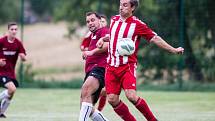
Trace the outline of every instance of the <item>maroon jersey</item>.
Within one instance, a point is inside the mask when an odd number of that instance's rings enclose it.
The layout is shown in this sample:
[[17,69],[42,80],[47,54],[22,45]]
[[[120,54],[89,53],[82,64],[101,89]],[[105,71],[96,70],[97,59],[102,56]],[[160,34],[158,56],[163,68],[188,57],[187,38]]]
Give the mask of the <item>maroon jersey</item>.
[[[150,41],[155,35],[156,37],[156,33],[151,30],[147,25],[140,20],[134,16],[132,16],[126,19],[127,20],[122,20],[119,15],[118,15],[111,17],[110,30],[110,39],[109,46],[108,50],[109,50],[108,60],[108,64],[111,66],[117,67],[120,65],[126,64],[129,63],[136,63],[137,61],[137,50],[140,41],[140,37],[144,37],[147,41]],[[120,40],[122,38],[128,38],[132,39],[135,43],[135,53],[129,56],[120,56],[116,49],[118,42],[119,38]]]
[[88,32],[84,38],[82,40],[81,47],[86,48],[90,47],[89,46],[92,34],[91,32]]
[[10,78],[14,79],[16,78],[15,73],[15,67],[18,57],[19,53],[23,53],[26,54],[25,51],[25,50],[21,42],[16,38],[15,38],[13,43],[8,42],[7,36],[2,37],[4,38],[0,38],[0,58],[5,58],[6,60],[6,65],[2,67],[0,67],[0,76],[6,76]]
[[[85,67],[85,72],[89,72],[93,67],[103,67],[105,68],[107,63],[106,61],[108,60],[106,60],[108,53],[109,52],[104,52],[102,53],[95,54],[91,56],[89,56],[87,57]],[[89,46],[89,51],[94,49],[97,48],[96,44],[98,40],[102,37],[106,36],[106,34],[109,34],[109,28],[105,27],[98,29],[96,32],[92,33],[92,34]]]

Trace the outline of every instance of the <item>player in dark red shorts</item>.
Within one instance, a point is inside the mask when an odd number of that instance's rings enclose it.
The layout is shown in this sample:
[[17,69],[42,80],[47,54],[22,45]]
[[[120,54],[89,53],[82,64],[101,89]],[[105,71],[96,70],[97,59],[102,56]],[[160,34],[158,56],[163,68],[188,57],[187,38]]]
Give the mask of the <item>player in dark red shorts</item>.
[[101,91],[104,86],[104,81],[105,69],[107,62],[106,63],[107,53],[107,47],[108,43],[107,43],[100,49],[99,50],[96,46],[97,41],[102,38],[109,34],[109,29],[106,27],[101,27],[100,20],[100,16],[95,12],[88,12],[86,15],[86,20],[87,26],[92,33],[91,37],[90,38],[90,42],[88,48],[89,49],[82,52],[84,60],[85,59],[86,59],[85,66],[85,71],[86,75],[82,86],[81,93],[81,108],[79,117],[79,121],[88,121],[89,116],[94,121],[108,121],[101,113],[101,112],[96,109],[94,109],[94,105],[95,105],[99,97]]
[[17,23],[13,22],[12,22],[8,24],[8,35],[4,36],[5,37],[0,38],[0,86],[6,88],[3,92],[0,93],[0,99],[1,103],[0,108],[0,118],[6,118],[6,116],[4,114],[9,105],[16,90],[16,89],[19,85],[18,81],[16,79],[15,72],[15,68],[18,57],[23,61],[26,61],[26,53],[22,43],[15,37],[17,33],[18,28]]
[[[108,102],[113,106],[114,110],[123,120],[128,121],[136,121],[135,117],[131,114],[126,104],[122,102],[119,98],[120,93],[122,88],[123,89],[127,98],[145,117],[149,121],[157,121],[156,117],[152,113],[145,100],[136,94],[136,77],[137,55],[137,50],[141,37],[142,37],[149,42],[155,44],[159,47],[168,51],[175,54],[179,53],[183,53],[184,49],[181,47],[175,48],[171,46],[167,43],[147,26],[146,24],[133,15],[133,14],[139,3],[139,0],[120,0],[119,15],[114,16],[111,18],[110,29],[109,47],[108,60],[107,58],[108,64],[106,68],[105,82],[105,86],[108,97]],[[132,39],[135,43],[136,48],[134,54],[128,56],[124,56],[120,55],[116,50],[117,45],[120,39],[127,38]],[[102,46],[104,41],[107,41],[102,39],[98,41],[97,46],[98,48]]]

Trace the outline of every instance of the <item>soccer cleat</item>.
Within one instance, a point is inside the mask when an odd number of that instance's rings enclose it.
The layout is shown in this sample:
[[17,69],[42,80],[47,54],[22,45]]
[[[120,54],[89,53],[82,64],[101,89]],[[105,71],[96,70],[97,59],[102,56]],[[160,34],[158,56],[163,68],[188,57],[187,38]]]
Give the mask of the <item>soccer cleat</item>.
[[6,118],[6,116],[4,114],[0,114],[0,118]]

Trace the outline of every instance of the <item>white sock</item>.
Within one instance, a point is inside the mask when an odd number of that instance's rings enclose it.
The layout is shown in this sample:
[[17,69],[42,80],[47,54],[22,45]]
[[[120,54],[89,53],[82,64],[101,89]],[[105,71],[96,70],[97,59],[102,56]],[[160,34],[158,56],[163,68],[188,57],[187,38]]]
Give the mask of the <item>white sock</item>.
[[8,107],[10,103],[10,100],[8,98],[4,98],[3,100],[2,98],[0,109],[0,114],[4,114]]
[[108,119],[104,117],[102,113],[96,109],[95,110],[93,114],[92,113],[91,119],[94,121],[110,121]]
[[91,103],[83,102],[82,103],[79,117],[79,121],[88,121],[88,120],[93,108],[93,105]]
[[0,101],[5,98],[9,98],[11,96],[8,94],[8,90],[5,90],[1,92],[0,95]]

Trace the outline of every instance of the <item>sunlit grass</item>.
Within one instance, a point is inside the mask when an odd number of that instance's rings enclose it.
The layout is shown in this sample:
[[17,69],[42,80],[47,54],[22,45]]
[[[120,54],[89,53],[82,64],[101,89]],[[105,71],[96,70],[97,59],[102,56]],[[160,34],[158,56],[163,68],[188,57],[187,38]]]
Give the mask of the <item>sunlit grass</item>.
[[[15,96],[13,101],[6,114],[9,117],[6,119],[1,119],[1,121],[77,121],[79,113],[79,104],[80,90],[68,89],[18,89]],[[214,121],[215,117],[215,92],[171,92],[149,91],[139,91],[138,94],[146,100],[154,113],[158,117],[159,121]],[[103,112],[106,117],[111,121],[122,121],[114,112],[111,107],[107,104]],[[128,105],[130,110],[134,114],[138,121],[143,121],[145,120],[141,114],[136,110],[134,106],[127,101],[123,92],[121,97],[124,102]]]

